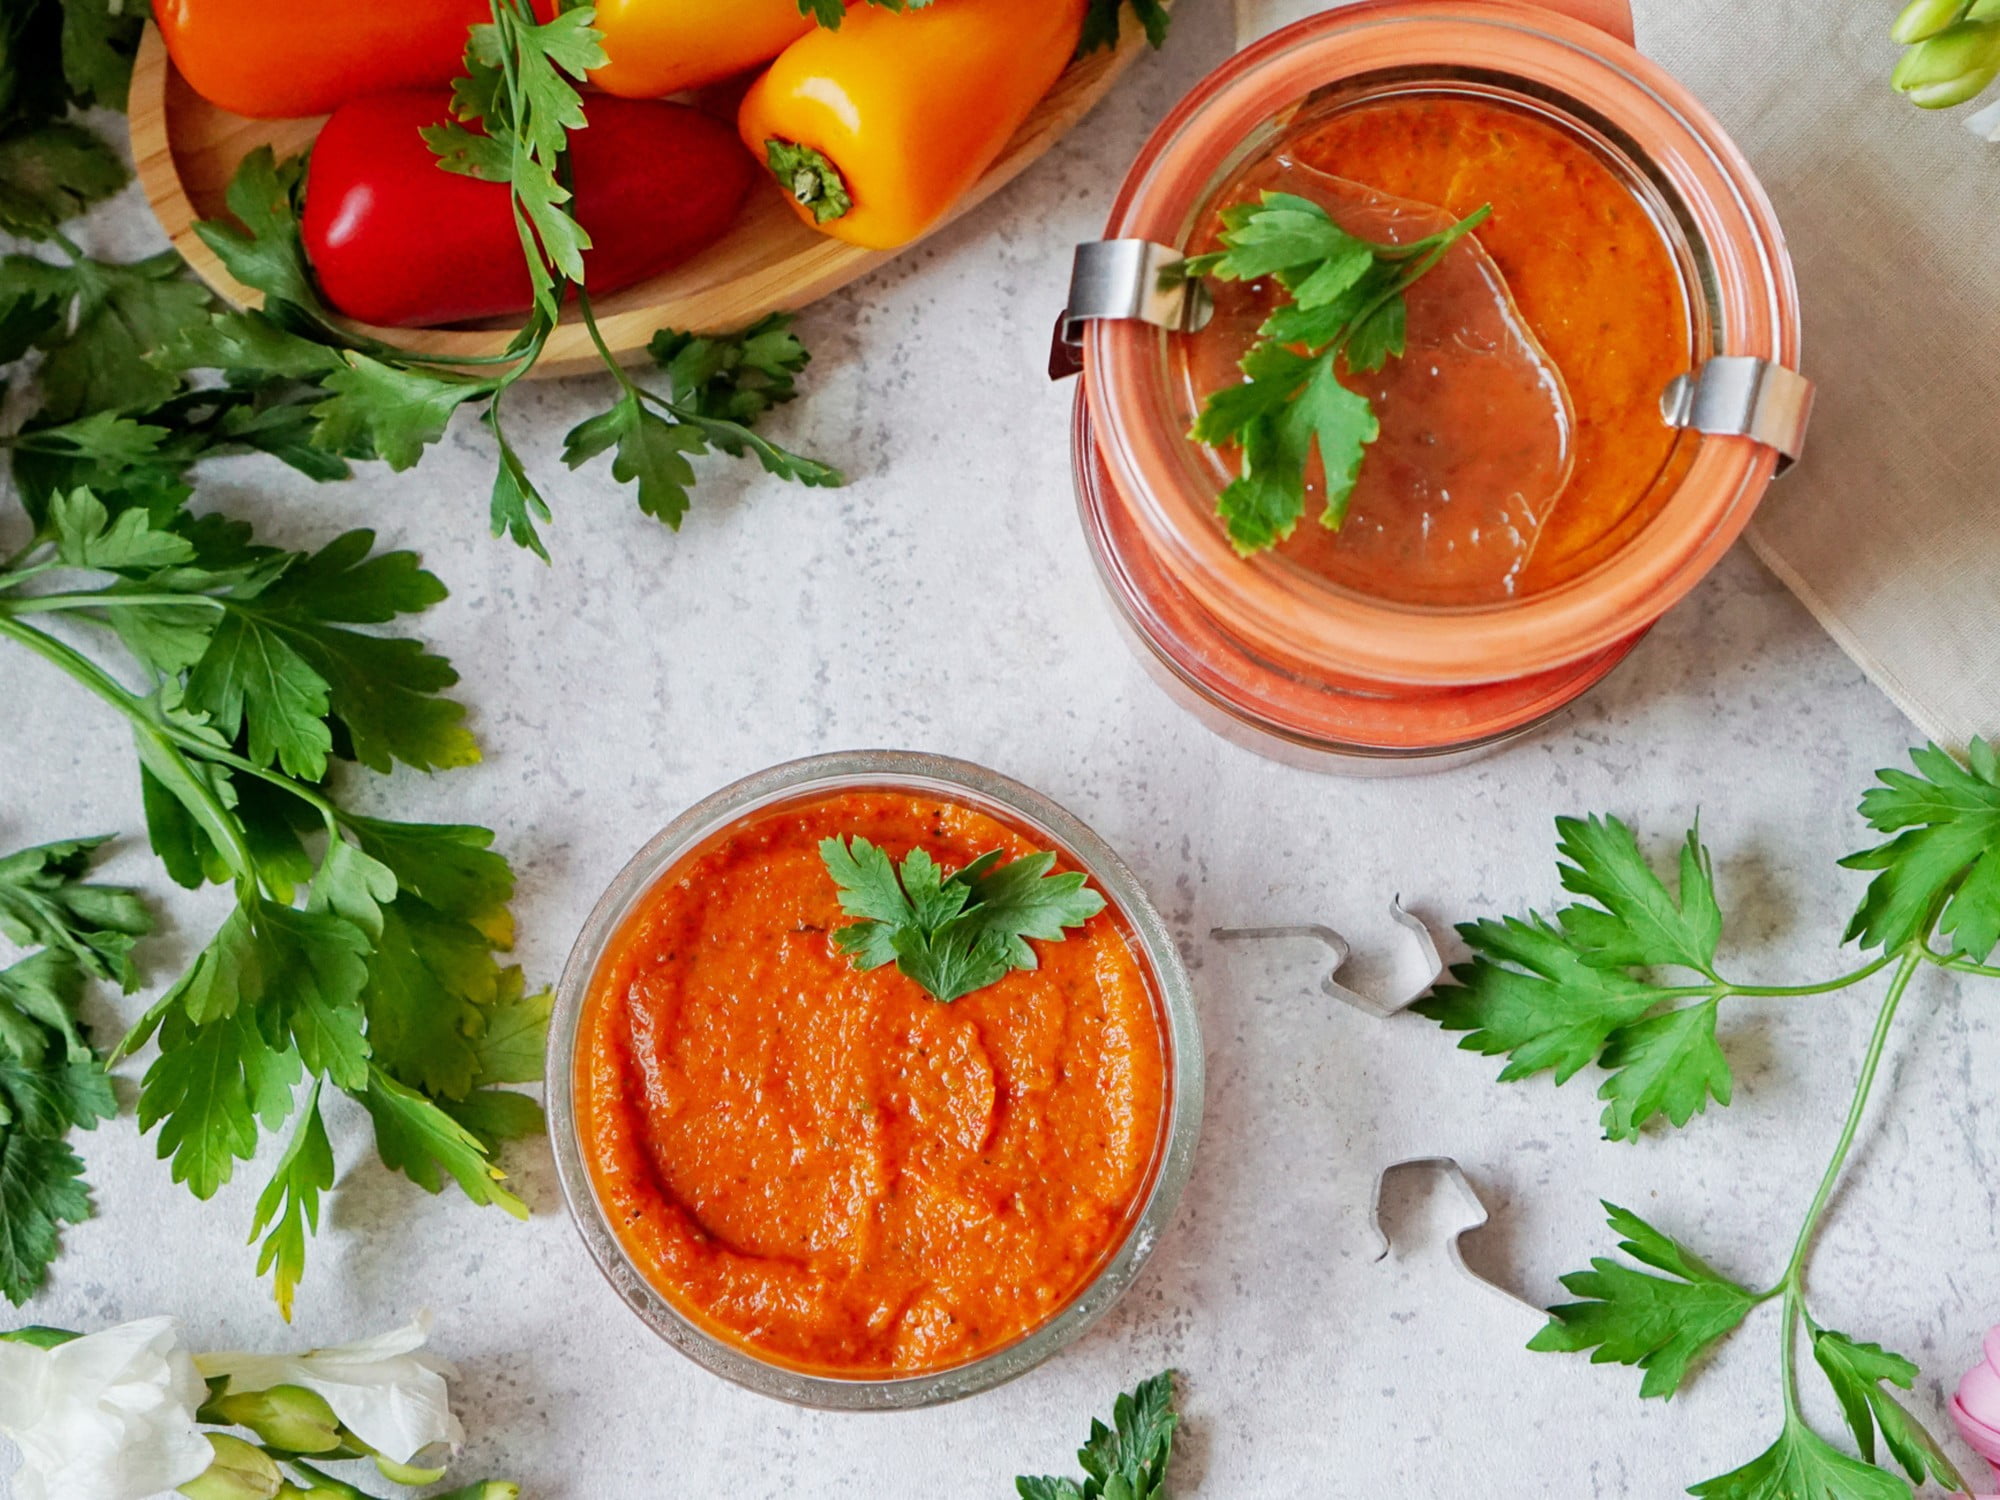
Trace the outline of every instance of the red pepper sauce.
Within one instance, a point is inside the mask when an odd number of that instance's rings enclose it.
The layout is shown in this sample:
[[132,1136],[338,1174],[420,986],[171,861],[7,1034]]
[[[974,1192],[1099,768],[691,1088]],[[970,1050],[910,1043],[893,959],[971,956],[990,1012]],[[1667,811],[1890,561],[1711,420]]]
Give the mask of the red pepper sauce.
[[949,1368],[1011,1343],[1064,1308],[1122,1242],[1151,1183],[1167,1105],[1166,1060],[1157,1002],[1118,919],[1108,910],[1061,942],[1035,944],[1040,965],[944,1006],[890,967],[860,974],[832,941],[845,918],[817,848],[823,838],[861,834],[899,859],[921,845],[949,871],[994,847],[1018,858],[1036,847],[1023,833],[967,807],[905,793],[845,792],[753,815],[661,878],[608,949],[586,1000],[576,1069],[578,1131],[600,1203],[641,1274],[685,1315],[723,1339],[798,1370],[844,1376],[899,1376]]
[[[1652,217],[1602,158],[1557,125],[1511,106],[1463,96],[1405,96],[1356,106],[1302,128],[1251,162],[1217,199],[1220,208],[1273,188],[1317,198],[1352,233],[1402,243],[1491,204],[1491,217],[1407,295],[1411,346],[1377,377],[1342,376],[1374,401],[1383,435],[1368,448],[1346,526],[1336,533],[1317,524],[1322,484],[1314,462],[1306,516],[1280,555],[1359,592],[1415,603],[1458,605],[1498,602],[1551,588],[1607,558],[1663,505],[1692,451],[1660,417],[1660,394],[1690,363],[1690,320],[1677,262]],[[1219,314],[1207,330],[1181,341],[1195,399],[1238,378],[1234,365],[1281,294],[1275,286],[1215,284]],[[1497,271],[1498,294],[1481,296],[1481,267]],[[1562,397],[1533,399],[1537,381]]]

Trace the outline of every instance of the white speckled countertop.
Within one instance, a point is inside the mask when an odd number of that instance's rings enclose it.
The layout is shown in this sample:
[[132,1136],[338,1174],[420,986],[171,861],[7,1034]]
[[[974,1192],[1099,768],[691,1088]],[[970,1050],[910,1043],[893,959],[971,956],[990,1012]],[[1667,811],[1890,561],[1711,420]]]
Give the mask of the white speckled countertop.
[[[797,491],[739,467],[711,467],[678,537],[642,517],[599,471],[554,480],[553,567],[485,536],[486,435],[468,421],[416,472],[319,489],[261,462],[218,466],[207,496],[301,546],[360,523],[419,550],[454,592],[422,627],[460,667],[487,763],[416,786],[369,784],[383,808],[492,823],[522,872],[520,961],[549,981],[602,885],[659,824],[722,782],[794,755],[869,744],[928,748],[985,762],[1065,802],[1127,856],[1175,928],[1196,980],[1209,1052],[1208,1128],[1184,1211],[1133,1294],[1080,1345],[1008,1388],[923,1414],[846,1416],[792,1410],[722,1384],[655,1342],[601,1282],[565,1218],[542,1145],[511,1153],[532,1223],[428,1198],[363,1154],[355,1113],[334,1110],[342,1181],[288,1334],[244,1247],[258,1169],[203,1207],[174,1186],[127,1114],[84,1142],[100,1216],[76,1230],[30,1320],[74,1326],[173,1311],[203,1348],[333,1341],[432,1307],[440,1350],[461,1364],[466,1469],[519,1477],[534,1500],[1008,1495],[1014,1473],[1065,1470],[1089,1416],[1137,1378],[1172,1363],[1186,1378],[1178,1492],[1194,1497],[1667,1495],[1758,1453],[1776,1433],[1775,1316],[1765,1310],[1680,1400],[1641,1405],[1634,1372],[1523,1352],[1526,1318],[1455,1276],[1407,1213],[1414,1250],[1374,1265],[1365,1209],[1375,1169],[1410,1154],[1458,1155],[1497,1208],[1478,1258],[1536,1302],[1608,1243],[1597,1198],[1630,1204],[1751,1281],[1775,1278],[1845,1105],[1873,999],[1739,1003],[1723,1021],[1740,1088],[1733,1108],[1632,1148],[1602,1143],[1588,1083],[1507,1085],[1424,1021],[1377,1022],[1323,998],[1310,954],[1214,945],[1209,928],[1256,919],[1331,921],[1379,953],[1393,940],[1383,907],[1397,890],[1436,923],[1552,899],[1554,813],[1615,810],[1664,851],[1699,810],[1716,855],[1739,967],[1773,979],[1826,975],[1860,883],[1832,863],[1861,842],[1854,797],[1915,733],[1747,554],[1733,554],[1570,719],[1495,760],[1425,779],[1351,783],[1275,766],[1213,738],[1162,696],[1125,652],[1090,570],[1070,498],[1064,389],[1041,373],[1071,242],[1089,235],[1145,130],[1230,44],[1226,4],[1187,0],[1166,54],[1144,62],[1086,126],[999,200],[801,320],[817,359],[778,434],[851,470],[848,490]],[[1927,1421],[1999,1312],[1993,1167],[1999,999],[1930,978],[1921,981],[1814,1270],[1822,1316],[1924,1364],[1915,1407]],[[0,846],[142,824],[129,748],[117,725],[40,665],[0,655]],[[549,474],[560,434],[602,393],[590,383],[533,389],[511,423]],[[172,893],[152,969],[163,974],[211,924],[214,903]],[[128,840],[110,873],[167,893],[159,868]],[[1669,34],[1675,0],[1649,0],[1641,33]]]

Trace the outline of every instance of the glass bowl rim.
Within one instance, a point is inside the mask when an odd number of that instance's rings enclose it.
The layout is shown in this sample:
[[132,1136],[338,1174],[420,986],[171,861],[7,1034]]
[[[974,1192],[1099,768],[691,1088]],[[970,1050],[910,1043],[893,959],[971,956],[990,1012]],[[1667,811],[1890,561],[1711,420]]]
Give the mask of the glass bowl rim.
[[[841,1410],[902,1410],[935,1405],[983,1392],[1029,1371],[1080,1337],[1129,1289],[1169,1225],[1190,1175],[1204,1111],[1204,1057],[1192,984],[1171,933],[1134,873],[1101,837],[1067,810],[1028,786],[972,762],[925,752],[879,749],[824,753],[774,765],[712,791],[674,818],[627,861],[592,908],[564,965],[551,1015],[546,1064],[548,1129],[565,1208],[598,1269],[628,1307],[654,1334],[707,1371],[765,1396],[802,1406]],[[638,901],[672,866],[714,834],[754,812],[822,790],[869,786],[926,791],[992,803],[1026,825],[1048,833],[1104,890],[1132,933],[1162,1009],[1172,1101],[1147,1196],[1119,1244],[1083,1288],[1050,1318],[1005,1347],[945,1370],[909,1376],[849,1378],[802,1372],[726,1342],[682,1313],[648,1282],[624,1250],[593,1189],[576,1128],[574,1095],[577,1036],[589,987],[608,944]]]

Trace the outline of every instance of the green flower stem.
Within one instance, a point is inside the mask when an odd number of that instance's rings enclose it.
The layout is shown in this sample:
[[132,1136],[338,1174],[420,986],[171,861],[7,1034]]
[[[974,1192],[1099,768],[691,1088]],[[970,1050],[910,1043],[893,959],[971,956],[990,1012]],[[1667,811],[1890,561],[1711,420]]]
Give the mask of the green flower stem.
[[1800,1420],[1795,1362],[1798,1328],[1804,1312],[1805,1268],[1824,1213],[1853,1147],[1904,992],[1923,961],[1922,952],[1908,947],[1892,956],[1898,965],[1883,1002],[1867,1048],[1843,1129],[1806,1215],[1779,1287],[1783,1295],[1781,1342],[1781,1379],[1788,1422]]
[[0,614],[0,637],[13,639],[59,668],[132,721],[135,733],[147,740],[163,755],[178,763],[186,772],[186,783],[203,802],[210,816],[203,821],[205,829],[227,846],[223,851],[239,878],[239,898],[262,885],[257,862],[227,809],[189,761],[179,741],[186,737],[148,716],[141,701],[95,663],[54,637]]

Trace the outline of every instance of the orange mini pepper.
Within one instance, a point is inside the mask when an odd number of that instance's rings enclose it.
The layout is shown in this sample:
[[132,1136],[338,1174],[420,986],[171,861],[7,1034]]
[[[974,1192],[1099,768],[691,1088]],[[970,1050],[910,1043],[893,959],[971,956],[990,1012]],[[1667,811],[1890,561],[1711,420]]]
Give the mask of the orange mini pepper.
[[376,92],[446,83],[462,71],[468,27],[491,19],[490,0],[275,0],[155,0],[154,15],[175,67],[198,94],[228,112],[255,117],[298,117],[327,113],[345,101]]
[[826,233],[870,249],[904,246],[936,225],[985,173],[1074,57],[1088,0],[934,0],[926,7],[899,13],[872,5],[854,6],[838,30],[819,29],[791,44],[751,88],[740,107],[739,129],[750,150],[771,167],[800,215]]
[[717,81],[771,59],[816,25],[811,16],[801,14],[799,0],[596,0],[594,24],[602,34],[608,65],[592,73],[591,81],[606,92],[627,97],[653,97]]

